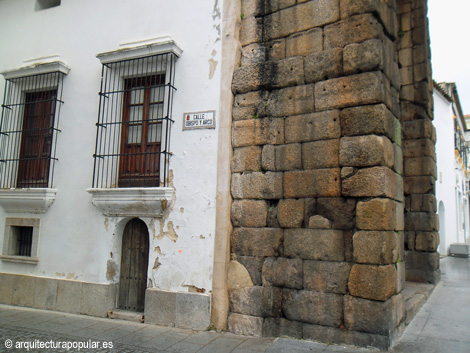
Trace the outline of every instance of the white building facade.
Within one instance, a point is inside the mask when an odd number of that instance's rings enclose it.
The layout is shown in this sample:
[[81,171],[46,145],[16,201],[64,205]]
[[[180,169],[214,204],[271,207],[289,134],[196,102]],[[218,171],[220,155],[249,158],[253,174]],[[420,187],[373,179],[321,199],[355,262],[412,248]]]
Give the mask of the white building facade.
[[[4,303],[101,316],[118,309],[142,312],[147,322],[204,330],[210,326],[217,276],[225,276],[227,244],[215,240],[223,232],[225,240],[230,231],[229,178],[231,99],[230,83],[233,63],[223,59],[223,48],[230,47],[238,17],[225,1],[135,1],[115,0],[85,1],[5,0],[0,5],[0,37],[2,42],[0,96],[3,103],[0,148],[0,242],[3,246],[0,258],[0,302]],[[217,254],[223,254],[220,267]]]
[[456,243],[465,243],[469,235],[469,213],[467,169],[467,159],[468,147],[466,134],[467,126],[460,105],[457,89],[453,83],[434,84],[434,125],[436,129],[436,143],[437,171],[436,192],[440,229],[440,236],[439,253],[444,256],[450,254],[450,245]]

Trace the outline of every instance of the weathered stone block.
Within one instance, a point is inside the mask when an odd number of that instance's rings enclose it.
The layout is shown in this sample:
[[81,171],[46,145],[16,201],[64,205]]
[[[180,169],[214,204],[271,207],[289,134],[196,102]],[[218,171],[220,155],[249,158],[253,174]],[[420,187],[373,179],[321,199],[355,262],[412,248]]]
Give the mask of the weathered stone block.
[[266,227],[266,224],[268,208],[267,202],[263,200],[235,200],[232,204],[231,214],[231,218],[233,226],[238,227]]
[[401,176],[397,174],[387,167],[372,167],[358,170],[356,174],[342,181],[342,193],[345,196],[360,197],[386,197],[398,200],[403,200],[403,193]]
[[335,110],[323,112],[289,117],[285,121],[285,137],[286,143],[305,142],[330,139],[336,139],[341,136],[341,132],[339,120],[339,111]]
[[283,234],[282,229],[270,228],[235,228],[232,233],[231,244],[231,252],[244,256],[275,256],[277,253],[282,240]]
[[[72,313],[80,314],[81,298],[81,288],[82,282],[74,281],[62,280],[58,281],[57,288],[57,305],[56,310],[61,311]],[[19,304],[13,303],[16,305],[25,305],[23,304]]]
[[284,232],[284,252],[287,257],[299,257],[303,259],[311,260],[344,261],[344,245],[343,232],[341,231],[329,229],[286,229]]
[[259,0],[261,1],[256,1],[262,6],[260,7],[264,7],[264,11],[263,14],[266,15],[283,9],[295,5],[296,1],[297,0]]
[[303,285],[302,279],[303,269],[303,261],[300,259],[274,258],[267,258],[264,263],[262,271],[263,285],[268,286],[284,287],[294,289],[302,289]]
[[342,49],[338,48],[333,49],[325,50],[318,53],[311,54],[305,58],[304,68],[305,70],[305,79],[307,83],[314,83],[320,81],[337,77],[342,74]]
[[340,165],[343,166],[361,167],[382,166],[392,167],[394,164],[394,150],[393,145],[387,137],[372,135],[367,136],[343,137],[340,141],[340,148],[339,152],[340,156]]
[[262,18],[257,18],[253,16],[248,16],[242,20],[239,37],[241,45],[244,46],[253,43],[262,41],[263,29],[263,23]]
[[422,157],[426,156],[430,157],[435,160],[436,158],[435,150],[435,146],[432,140],[428,138],[423,139],[409,140],[403,141],[403,155],[405,158]]
[[304,289],[319,292],[327,292],[331,293],[346,294],[348,279],[351,267],[351,264],[344,262],[308,261],[310,260],[305,260],[303,270],[303,279]]
[[245,16],[260,16],[265,15],[265,10],[263,5],[264,5],[262,1],[245,0],[241,0],[241,11],[244,15]]
[[324,49],[335,48],[342,48],[351,43],[360,43],[370,39],[381,39],[384,33],[382,25],[378,21],[371,13],[367,13],[353,16],[336,23],[328,25],[324,28]]
[[270,145],[266,145],[263,147],[262,158],[262,167],[264,170],[281,171],[294,170],[302,168],[301,149],[301,144],[289,144],[287,145],[282,145],[276,146]]
[[399,122],[387,108],[384,104],[377,105],[371,105],[348,108],[342,110],[340,116],[342,136],[373,135],[371,134],[387,136],[393,143],[399,141],[401,133],[401,127]]
[[287,319],[294,321],[298,321],[328,326],[339,327],[342,317],[342,295],[338,294],[306,291],[286,290],[284,292],[283,311]]
[[279,118],[261,118],[263,119],[253,118],[253,119],[237,121],[233,122],[232,139],[233,147],[240,147],[256,145],[273,144],[280,144],[284,142],[284,120]]
[[434,213],[426,212],[407,212],[405,215],[405,230],[414,231],[424,231],[431,232],[439,230],[439,223],[438,215]]
[[329,23],[336,22],[339,18],[339,0],[314,0],[291,7],[269,15],[264,18],[264,39],[268,40],[287,36],[291,34],[304,31],[315,27],[319,27]]
[[306,56],[313,53],[317,53],[323,51],[323,30],[320,28],[316,28],[306,32],[298,33],[294,34],[287,38],[286,47],[286,53],[287,57],[300,56]]
[[254,316],[269,317],[281,317],[282,290],[280,288],[272,287],[253,286],[255,287],[250,287],[233,290],[229,292],[231,312]]
[[[80,314],[102,317],[107,317],[108,311],[113,309],[115,306],[117,284],[100,284],[83,282],[81,286],[81,291]],[[207,313],[209,313],[208,309]]]
[[272,91],[266,103],[266,115],[276,117],[304,114],[314,112],[314,85],[303,85],[301,86],[290,87]]
[[326,218],[319,215],[314,215],[316,216],[312,216],[309,218],[308,227],[310,229],[331,229],[331,221]]
[[419,120],[406,121],[402,123],[403,138],[404,140],[421,139],[430,139],[434,132],[434,129],[431,120],[427,119],[421,119]]
[[357,228],[363,230],[404,230],[404,204],[388,199],[375,198],[369,201],[359,202],[356,209],[356,216]]
[[297,228],[301,227],[304,219],[304,200],[288,199],[283,199],[279,201],[278,208],[278,220],[281,227],[286,228]]
[[377,13],[387,32],[392,38],[396,38],[398,30],[398,23],[396,9],[393,2],[378,0],[341,0],[340,8],[341,18],[346,18],[357,14],[368,13]]
[[434,194],[411,194],[406,199],[406,210],[413,212],[424,212],[437,213],[437,203],[436,198]]
[[238,261],[233,260],[228,263],[227,276],[227,287],[229,291],[242,288],[249,287],[253,287],[253,282],[249,273],[247,269]]
[[394,265],[381,266],[363,265],[356,264],[352,268],[350,273],[348,285],[350,294],[356,297],[381,301],[385,301],[395,294],[396,288],[397,275]]
[[[33,305],[34,308],[52,310],[54,310],[56,306],[57,280],[49,278],[43,278],[37,277],[35,280],[34,298]],[[1,279],[2,287],[9,284],[4,281],[3,275]],[[9,304],[2,301],[2,303]]]
[[283,190],[283,186],[282,173],[265,172],[265,173],[257,172],[252,173],[236,174],[232,174],[232,179],[231,190],[233,198],[238,199],[252,198],[253,199],[278,199],[282,198]]
[[262,285],[262,268],[264,260],[264,257],[245,256],[237,256],[237,261],[242,265],[243,265],[248,272],[253,283],[253,285],[257,286]]
[[358,263],[384,265],[393,264],[398,260],[400,238],[399,233],[387,231],[360,231],[355,233],[353,237],[354,261]]
[[432,176],[419,176],[415,177],[403,177],[403,186],[405,195],[416,194],[429,194],[435,192],[435,184],[436,178]]
[[294,321],[287,320],[283,318],[265,318],[263,326],[263,336],[268,337],[279,337],[284,336],[301,339],[302,337],[302,323]]
[[384,302],[374,301],[357,298],[350,296],[344,296],[344,315],[345,325],[348,330],[359,331],[379,334],[387,336],[391,336],[398,325],[403,321],[405,312],[405,304],[402,295],[399,294]]
[[356,73],[379,70],[384,70],[384,47],[382,41],[378,39],[372,39],[361,43],[355,43],[345,46],[343,53],[343,71],[345,75],[356,74]]
[[[34,301],[34,297],[35,277],[26,275],[18,275],[14,277],[12,296],[11,299],[11,304],[19,306],[32,307]],[[77,308],[66,307],[61,305],[59,309],[61,311],[79,313],[79,307]],[[72,295],[70,300],[78,299],[78,305],[80,302],[80,291],[77,295]],[[77,288],[80,288],[80,282],[67,281],[63,281],[72,286],[77,282]],[[62,287],[61,285],[59,294],[63,294]]]
[[145,321],[146,323],[162,325],[167,326],[175,326],[176,316],[176,292],[164,291],[149,288],[146,290],[145,301]]
[[266,61],[266,48],[264,44],[255,43],[246,46],[242,48],[241,57],[240,61],[242,66],[245,66],[263,62]]
[[236,313],[231,313],[228,318],[228,330],[233,333],[248,336],[262,336],[263,326],[263,318],[259,317],[238,314]]
[[274,40],[266,43],[266,57],[267,61],[277,61],[282,60],[286,58],[286,41],[285,37],[280,39]]
[[233,106],[236,107],[246,107],[253,106],[258,107],[260,108],[265,106],[266,102],[269,97],[269,92],[265,91],[253,91],[255,92],[250,92],[236,95],[235,97]]
[[316,141],[302,144],[302,163],[304,169],[332,168],[339,166],[339,139],[328,140]]
[[388,81],[382,73],[377,71],[336,78],[315,83],[315,106],[317,111],[320,111],[369,104],[385,103],[389,108],[391,104],[390,86]]
[[431,252],[436,251],[439,244],[439,233],[437,232],[417,232],[416,235],[416,250],[419,251],[426,251]]
[[409,251],[405,251],[405,260],[407,272],[409,270],[419,270],[429,272],[431,272],[439,269],[439,256],[440,256],[438,252],[423,252]]
[[332,168],[330,169],[318,169],[302,171],[286,172],[284,174],[284,197],[289,198],[322,197],[329,197],[340,196],[341,192],[340,183],[340,168]]
[[273,61],[244,66],[241,67],[235,70],[232,83],[232,91],[235,93],[243,93],[265,89],[269,89],[286,87],[302,85],[304,82],[304,75],[303,58],[299,57],[294,57],[275,62]]
[[233,173],[239,173],[247,171],[261,171],[261,155],[262,149],[258,146],[251,146],[247,147],[235,148],[234,151],[231,163],[231,168]]
[[418,157],[414,158],[408,158],[404,160],[404,176],[433,176],[435,179],[437,176],[437,172],[436,161],[430,157]]
[[208,329],[211,323],[210,320],[210,316],[211,304],[210,295],[198,293],[176,293],[175,326],[184,329],[204,331]]
[[353,229],[355,226],[355,212],[356,202],[354,199],[340,198],[318,198],[317,201],[317,205],[316,210],[318,214],[323,216],[332,221],[332,228],[337,229]]

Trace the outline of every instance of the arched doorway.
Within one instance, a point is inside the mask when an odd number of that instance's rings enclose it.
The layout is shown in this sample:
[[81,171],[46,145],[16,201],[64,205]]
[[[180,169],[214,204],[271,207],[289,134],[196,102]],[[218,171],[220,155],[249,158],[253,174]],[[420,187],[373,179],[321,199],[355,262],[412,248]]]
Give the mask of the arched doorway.
[[119,287],[119,299],[118,303],[119,309],[142,312],[144,311],[145,295],[147,284],[148,257],[149,253],[149,233],[146,224],[140,219],[134,218],[127,223],[123,233],[121,257],[121,263]]

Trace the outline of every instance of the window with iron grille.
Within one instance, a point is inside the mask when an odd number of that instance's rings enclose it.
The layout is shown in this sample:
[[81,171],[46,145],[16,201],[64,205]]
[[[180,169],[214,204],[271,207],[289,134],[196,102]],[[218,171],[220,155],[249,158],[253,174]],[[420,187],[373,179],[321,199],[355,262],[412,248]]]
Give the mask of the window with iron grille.
[[51,188],[53,184],[53,178],[54,164],[57,159],[55,154],[58,128],[60,107],[62,103],[62,85],[64,72],[56,71],[34,75],[11,78],[4,73],[6,80],[4,99],[0,124],[0,188]]
[[27,226],[12,226],[11,228],[12,236],[15,248],[15,251],[13,255],[22,256],[31,256],[32,245],[33,233],[33,227]]
[[107,63],[103,63],[101,82],[99,112],[97,128],[93,184],[93,188],[138,187],[153,187],[166,186],[170,141],[172,101],[175,89],[174,84],[176,54],[170,52],[156,55]]
[[7,217],[5,220],[5,227],[3,241],[3,248],[0,257],[1,261],[25,263],[28,264],[37,264],[39,260],[38,257],[39,237],[40,229],[40,219],[36,218],[11,218]]

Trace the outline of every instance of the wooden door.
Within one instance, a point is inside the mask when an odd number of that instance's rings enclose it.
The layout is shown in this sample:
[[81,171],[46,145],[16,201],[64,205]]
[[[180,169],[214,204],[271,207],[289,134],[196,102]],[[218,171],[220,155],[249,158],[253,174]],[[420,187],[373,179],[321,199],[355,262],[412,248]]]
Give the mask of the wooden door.
[[141,220],[136,218],[129,221],[125,227],[122,242],[121,264],[119,288],[119,309],[142,312],[144,311],[145,293],[147,286],[147,275],[149,247],[149,235],[147,225]]
[[56,90],[39,92],[26,93],[26,100],[24,117],[23,122],[22,139],[21,144],[17,186],[18,188],[31,187],[47,187],[49,177],[50,161],[55,110]]
[[164,75],[153,76],[129,79],[125,80],[125,88],[123,110],[120,163],[119,187],[146,187],[159,186],[159,177],[162,125],[164,110],[163,100],[164,96]]

